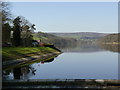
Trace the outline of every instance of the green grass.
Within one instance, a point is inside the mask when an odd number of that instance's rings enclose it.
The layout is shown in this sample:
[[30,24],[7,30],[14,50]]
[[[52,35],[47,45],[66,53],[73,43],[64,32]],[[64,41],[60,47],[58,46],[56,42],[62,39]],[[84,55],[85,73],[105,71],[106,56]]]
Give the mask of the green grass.
[[5,47],[3,48],[2,49],[2,57],[3,61],[9,60],[13,60],[25,57],[35,54],[39,54],[37,53],[42,54],[46,54],[51,52],[55,52],[56,50],[53,49],[48,47]]
[[39,40],[41,39],[37,37],[33,37],[34,40]]

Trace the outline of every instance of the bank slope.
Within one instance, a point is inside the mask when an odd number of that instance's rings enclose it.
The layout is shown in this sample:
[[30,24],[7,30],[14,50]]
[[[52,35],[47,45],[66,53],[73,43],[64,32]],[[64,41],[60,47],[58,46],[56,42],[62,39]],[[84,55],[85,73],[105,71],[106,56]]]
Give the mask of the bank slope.
[[3,69],[5,69],[9,67],[15,67],[13,66],[24,65],[30,63],[35,62],[39,60],[39,62],[41,61],[45,61],[50,59],[51,58],[55,57],[62,53],[62,52],[59,51],[48,47],[6,47],[2,49],[2,59]]

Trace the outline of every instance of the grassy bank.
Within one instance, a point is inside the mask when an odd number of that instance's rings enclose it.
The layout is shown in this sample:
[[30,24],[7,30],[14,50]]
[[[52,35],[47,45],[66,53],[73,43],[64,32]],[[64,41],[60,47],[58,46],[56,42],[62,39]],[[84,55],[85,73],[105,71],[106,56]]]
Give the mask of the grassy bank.
[[5,47],[3,48],[2,49],[2,57],[3,63],[5,61],[12,60],[16,60],[24,57],[28,57],[36,55],[42,55],[50,53],[58,52],[58,51],[48,47]]

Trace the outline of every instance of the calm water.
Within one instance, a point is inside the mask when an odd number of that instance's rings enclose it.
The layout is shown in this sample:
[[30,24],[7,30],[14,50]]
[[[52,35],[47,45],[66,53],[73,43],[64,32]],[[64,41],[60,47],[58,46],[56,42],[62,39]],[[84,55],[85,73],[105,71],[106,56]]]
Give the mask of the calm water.
[[90,47],[84,46],[86,47],[77,46],[79,47],[71,48],[65,48],[63,49],[64,53],[63,53],[57,57],[47,62],[43,62],[35,63],[31,65],[26,66],[18,68],[5,71],[4,70],[3,79],[40,79],[118,79],[118,52],[113,52],[109,50],[102,49],[98,47],[92,46],[94,47]]

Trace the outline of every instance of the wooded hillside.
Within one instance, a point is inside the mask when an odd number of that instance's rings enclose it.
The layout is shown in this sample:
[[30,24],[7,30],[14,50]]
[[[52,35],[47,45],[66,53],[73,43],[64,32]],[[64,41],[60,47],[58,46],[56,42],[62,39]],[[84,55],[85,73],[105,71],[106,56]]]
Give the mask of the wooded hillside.
[[104,37],[99,40],[100,43],[111,44],[116,44],[120,43],[120,33],[116,34],[110,34]]
[[93,40],[98,39],[107,35],[108,34],[103,33],[89,32],[75,32],[73,33],[50,33],[50,34],[62,37],[70,38],[74,38],[80,40]]
[[39,33],[36,33],[33,35],[35,40],[41,40],[41,42],[52,44],[53,44],[58,47],[61,47],[64,46],[62,47],[66,46],[70,45],[70,44],[78,42],[76,41],[78,40],[71,38],[65,38],[57,36],[50,34],[41,32],[37,32]]

